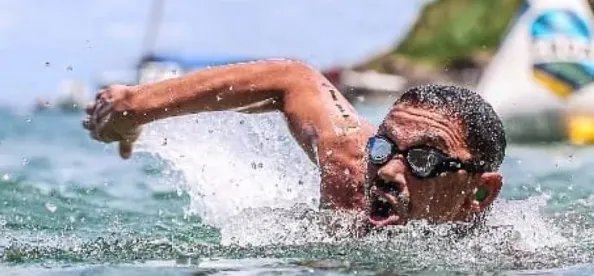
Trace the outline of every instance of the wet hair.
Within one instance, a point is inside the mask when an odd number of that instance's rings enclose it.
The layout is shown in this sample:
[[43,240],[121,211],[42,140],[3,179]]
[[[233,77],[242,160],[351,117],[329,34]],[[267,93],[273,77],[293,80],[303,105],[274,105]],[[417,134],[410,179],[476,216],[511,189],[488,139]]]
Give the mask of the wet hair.
[[504,159],[506,146],[506,139],[504,129],[502,122],[490,104],[483,99],[479,94],[469,89],[457,86],[443,85],[425,85],[409,88],[393,105],[406,104],[417,105],[426,108],[438,110],[448,116],[452,116],[460,121],[465,132],[466,144],[472,156],[473,163],[482,164],[482,168],[487,171],[494,171],[498,170]]

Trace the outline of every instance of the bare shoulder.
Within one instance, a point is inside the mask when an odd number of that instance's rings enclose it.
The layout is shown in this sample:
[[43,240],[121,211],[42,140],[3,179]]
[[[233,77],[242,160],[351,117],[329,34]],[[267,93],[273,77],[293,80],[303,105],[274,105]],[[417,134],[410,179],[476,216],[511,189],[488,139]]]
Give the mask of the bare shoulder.
[[[334,150],[341,151],[348,143],[359,146],[364,145],[366,140],[375,130],[371,123],[365,118],[360,115],[354,107],[335,86],[330,83],[320,72],[304,64],[303,72],[294,74],[290,90],[285,93],[282,110],[287,118],[292,133],[301,145],[306,147],[311,146],[307,151]],[[319,161],[323,162],[324,156],[320,154]]]
[[311,159],[319,165],[321,171],[322,181],[321,193],[323,203],[326,207],[335,208],[351,209],[361,205],[357,201],[362,200],[366,169],[364,154],[367,140],[375,131],[375,127],[365,118],[360,115],[354,107],[342,94],[339,90],[320,74],[316,73],[311,75],[305,75],[297,81],[294,90],[288,92],[285,97],[283,110],[289,122],[289,126],[296,139],[309,154]]

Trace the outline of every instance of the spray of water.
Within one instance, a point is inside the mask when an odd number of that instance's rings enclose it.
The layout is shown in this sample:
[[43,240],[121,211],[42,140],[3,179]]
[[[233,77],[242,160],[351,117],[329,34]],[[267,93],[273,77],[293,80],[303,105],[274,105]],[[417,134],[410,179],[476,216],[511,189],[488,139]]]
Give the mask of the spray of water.
[[241,114],[221,112],[187,117],[174,118],[154,123],[145,131],[139,144],[141,150],[148,151],[170,162],[170,169],[183,172],[185,183],[173,183],[177,188],[189,194],[192,198],[190,211],[199,215],[205,223],[222,228],[223,231],[237,223],[242,227],[245,221],[243,212],[248,209],[269,208],[290,208],[295,205],[303,205],[316,210],[319,200],[319,176],[317,168],[298,147],[286,128],[283,117],[278,114],[270,115],[253,115],[259,118],[252,118]]

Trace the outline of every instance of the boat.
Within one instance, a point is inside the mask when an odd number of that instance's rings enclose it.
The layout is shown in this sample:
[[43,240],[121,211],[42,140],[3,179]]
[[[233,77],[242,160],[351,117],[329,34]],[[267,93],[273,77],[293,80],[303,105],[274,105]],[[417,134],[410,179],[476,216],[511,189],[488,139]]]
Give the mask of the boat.
[[588,0],[527,0],[512,21],[493,59],[484,71],[476,88],[503,119],[509,140],[513,142],[567,142],[581,145],[594,143],[594,44],[594,18]]

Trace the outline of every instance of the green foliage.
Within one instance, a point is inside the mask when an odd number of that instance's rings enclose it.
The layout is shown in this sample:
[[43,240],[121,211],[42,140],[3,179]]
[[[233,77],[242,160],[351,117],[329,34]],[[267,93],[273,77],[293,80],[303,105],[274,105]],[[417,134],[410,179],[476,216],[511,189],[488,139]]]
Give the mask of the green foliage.
[[388,55],[393,56],[404,56],[411,60],[420,61],[433,64],[442,64],[453,58],[470,55],[478,51],[493,51],[498,45],[508,27],[510,21],[516,14],[524,0],[439,0],[427,5],[416,23],[405,39]]

